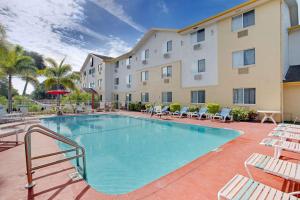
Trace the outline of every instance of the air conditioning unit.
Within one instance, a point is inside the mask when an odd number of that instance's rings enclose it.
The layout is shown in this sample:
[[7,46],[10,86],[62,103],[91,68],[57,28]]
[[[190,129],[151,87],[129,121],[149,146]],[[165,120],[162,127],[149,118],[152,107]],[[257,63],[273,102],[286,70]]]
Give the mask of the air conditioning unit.
[[247,67],[245,68],[239,68],[238,70],[238,74],[248,74],[249,72],[249,68]]
[[194,80],[201,80],[202,79],[202,75],[201,74],[197,74],[195,75],[194,76]]
[[143,65],[144,64],[147,64],[147,60],[142,60]]
[[202,45],[200,44],[195,44],[193,47],[194,50],[198,50],[202,48]]
[[127,86],[126,84],[127,88],[131,88],[131,84],[127,84]]
[[127,67],[127,69],[130,69],[131,67],[132,66],[128,64]]
[[117,90],[118,88],[117,84],[116,86],[115,84],[114,89]]
[[165,78],[164,81],[165,84],[167,84],[171,81],[169,79]]
[[148,84],[147,83],[146,81],[143,81],[143,84],[144,86]]
[[163,54],[164,58],[169,58],[170,56],[170,54],[169,53],[165,53]]
[[246,29],[247,30],[239,31],[237,34],[238,39],[239,38],[243,37],[248,36],[248,30]]

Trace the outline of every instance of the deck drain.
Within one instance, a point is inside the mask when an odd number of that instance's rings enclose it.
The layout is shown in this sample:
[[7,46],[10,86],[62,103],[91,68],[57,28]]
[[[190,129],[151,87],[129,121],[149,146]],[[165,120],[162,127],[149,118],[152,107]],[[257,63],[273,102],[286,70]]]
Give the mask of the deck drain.
[[72,181],[77,181],[82,179],[82,177],[79,172],[75,171],[77,172],[70,173],[69,176]]

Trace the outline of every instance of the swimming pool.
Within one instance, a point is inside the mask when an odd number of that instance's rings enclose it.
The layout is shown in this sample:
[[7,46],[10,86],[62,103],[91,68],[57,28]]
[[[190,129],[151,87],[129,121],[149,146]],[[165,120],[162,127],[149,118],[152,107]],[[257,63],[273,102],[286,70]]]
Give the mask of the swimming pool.
[[[42,120],[43,125],[68,137],[74,140],[85,147],[87,162],[87,181],[92,187],[98,191],[109,194],[124,194],[135,190],[173,171],[203,155],[215,149],[225,143],[239,136],[239,132],[232,130],[215,128],[171,122],[167,121],[145,119],[118,115],[102,114],[104,115],[68,116],[46,118]],[[59,143],[60,148],[66,149],[65,145]]]

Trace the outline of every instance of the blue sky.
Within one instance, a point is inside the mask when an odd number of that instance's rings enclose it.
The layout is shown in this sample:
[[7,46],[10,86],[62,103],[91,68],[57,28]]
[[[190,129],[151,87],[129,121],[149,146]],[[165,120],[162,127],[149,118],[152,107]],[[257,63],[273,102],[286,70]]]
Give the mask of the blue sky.
[[[67,62],[71,64],[74,70],[79,70],[87,54],[91,52],[112,56],[117,56],[129,50],[142,36],[147,30],[154,27],[179,29],[192,24],[196,22],[232,7],[246,1],[244,0],[152,0],[41,0],[0,0],[0,22],[4,24],[7,29],[8,38],[11,42],[19,44],[29,50],[37,51],[45,56],[60,60],[67,55]],[[18,80],[15,85],[19,89],[23,88],[23,83]]]

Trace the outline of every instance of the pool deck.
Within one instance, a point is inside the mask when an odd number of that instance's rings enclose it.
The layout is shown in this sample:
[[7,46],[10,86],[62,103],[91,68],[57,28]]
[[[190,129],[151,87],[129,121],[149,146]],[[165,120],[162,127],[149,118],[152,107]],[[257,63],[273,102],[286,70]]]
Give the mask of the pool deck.
[[[104,200],[108,199],[133,200],[137,199],[158,200],[163,199],[194,200],[208,200],[217,199],[217,193],[221,187],[237,173],[247,176],[244,166],[244,161],[254,152],[273,155],[273,149],[258,144],[276,125],[268,123],[262,124],[258,123],[238,122],[223,123],[218,121],[190,119],[186,118],[180,119],[173,118],[172,121],[216,127],[233,129],[243,131],[242,135],[224,145],[217,151],[209,153],[203,156],[167,175],[137,190],[127,194],[121,195],[108,195],[98,192],[93,189],[83,180],[73,181],[67,176],[75,170],[69,162],[67,162],[38,170],[33,174],[36,185],[32,190],[26,190],[24,187],[26,183],[24,143],[17,146],[7,147],[0,144],[0,200],[29,199],[60,199],[64,200],[83,199],[99,199]],[[282,179],[252,168],[252,170],[255,179],[280,190],[289,192],[300,190],[299,184]],[[32,136],[33,155],[58,151],[58,147],[54,141],[44,136],[36,135]],[[283,152],[283,158],[296,163],[300,158],[299,154]],[[146,117],[150,115],[133,112],[119,112],[121,114]],[[62,155],[51,158],[53,159],[62,158]],[[34,162],[34,166],[45,162]],[[49,157],[44,161],[50,161]],[[13,140],[15,137],[7,138]]]

